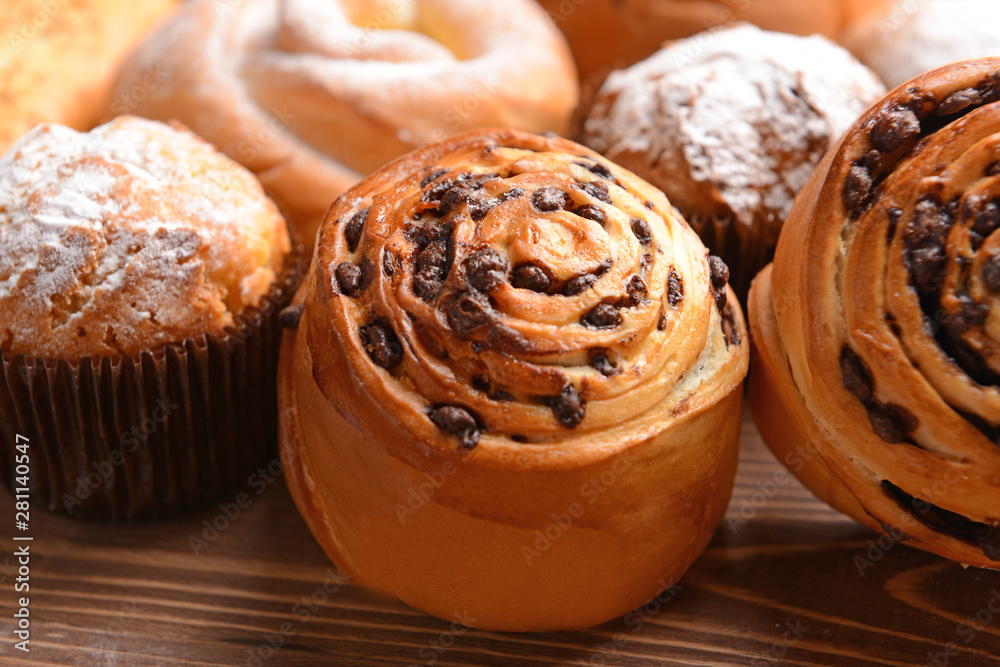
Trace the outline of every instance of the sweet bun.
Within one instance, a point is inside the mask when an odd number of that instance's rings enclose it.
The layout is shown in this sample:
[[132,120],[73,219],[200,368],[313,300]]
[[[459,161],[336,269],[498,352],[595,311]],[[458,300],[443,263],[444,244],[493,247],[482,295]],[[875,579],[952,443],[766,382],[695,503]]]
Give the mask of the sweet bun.
[[886,89],[873,74],[845,50],[822,36],[805,37],[765,31],[746,23],[670,44],[640,63],[609,75],[585,116],[580,141],[660,188],[699,234],[712,251],[722,256],[731,269],[733,287],[741,298],[746,295],[751,279],[771,258],[783,222],[797,194],[828,149]]
[[276,440],[275,373],[280,327],[277,316],[297,286],[296,259],[283,218],[252,175],[188,131],[145,119],[121,117],[86,134],[58,125],[40,125],[23,137],[0,159],[0,413],[0,476],[13,489],[15,445],[26,436],[32,449],[31,502],[46,509],[91,520],[134,520],[176,515],[217,496],[260,464]]
[[1000,4],[994,0],[922,0],[918,2],[900,0],[889,12],[872,16],[869,20],[860,23],[843,36],[841,41],[892,88],[924,72],[958,61],[1000,55]]
[[798,475],[816,495],[858,521],[897,540],[968,565],[1000,569],[1000,207],[1000,57],[951,65],[908,81],[866,112],[824,161],[800,195],[784,227],[773,265],[759,275],[751,289],[749,309],[756,354],[748,395],[759,430],[779,459],[805,462]]
[[510,0],[503,3],[472,3],[459,0],[373,1],[248,0],[220,10],[216,0],[194,0],[144,41],[120,73],[116,90],[121,93],[137,86],[149,66],[163,69],[164,77],[137,105],[134,113],[162,120],[178,119],[255,173],[310,247],[326,210],[335,197],[382,164],[414,148],[464,130],[487,125],[507,125],[531,131],[564,132],[578,97],[574,66],[563,38],[533,0]]
[[320,230],[313,269],[297,299],[298,327],[284,338],[279,377],[282,454],[291,493],[315,536],[341,570],[356,583],[395,595],[412,606],[447,620],[460,612],[477,628],[528,631],[589,627],[626,613],[674,584],[707,544],[727,506],[735,473],[748,348],[740,309],[726,285],[726,272],[658,190],[574,142],[506,130],[475,131],[413,152],[374,173],[334,203]]
[[666,41],[685,38],[738,21],[750,22],[768,30],[804,35],[821,34],[832,38],[860,19],[888,5],[890,0],[715,0],[539,0],[556,24],[566,35],[582,78],[586,79],[635,63],[657,51]]
[[5,0],[0,6],[0,22],[4,31],[0,46],[0,99],[4,108],[0,118],[0,154],[17,139],[40,122],[58,123],[79,130],[87,130],[101,121],[112,101],[110,97],[115,74],[122,59],[135,40],[143,34],[154,21],[178,5],[180,0],[145,0],[141,2],[126,0]]

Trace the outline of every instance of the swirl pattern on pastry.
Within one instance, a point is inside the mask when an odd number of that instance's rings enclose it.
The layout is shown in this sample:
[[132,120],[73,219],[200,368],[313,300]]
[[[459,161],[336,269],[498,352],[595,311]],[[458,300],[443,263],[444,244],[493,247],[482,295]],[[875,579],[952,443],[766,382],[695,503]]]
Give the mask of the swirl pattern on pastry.
[[219,4],[214,0],[191,1],[144,41],[119,75],[116,98],[127,100],[132,113],[162,120],[178,119],[258,175],[269,193],[311,244],[323,214],[336,196],[384,163],[416,147],[474,127],[506,125],[532,131],[564,131],[577,97],[575,72],[564,40],[539,7],[529,0],[512,0],[499,5],[448,0],[249,0]]
[[[594,431],[635,430],[637,421],[653,426],[712,374],[699,368],[735,369],[742,336],[738,307],[727,301],[725,264],[708,261],[703,245],[660,194],[595,155],[562,141],[512,133],[474,135],[409,160],[336,203],[321,233],[315,287],[346,296],[330,303],[334,327],[352,354],[388,371],[397,381],[390,393],[408,406],[449,406],[472,417],[459,438],[464,446],[474,446],[481,435],[515,435],[534,443],[592,440]],[[428,418],[441,426],[437,407],[429,407]]]
[[750,299],[754,340],[763,360],[754,378],[751,399],[761,431],[778,456],[799,447],[817,454],[802,477],[824,499],[864,523],[922,548],[968,564],[1000,569],[1000,257],[1000,58],[952,65],[921,76],[900,87],[866,113],[820,167],[797,202],[783,231],[774,265],[757,279]]
[[[748,340],[740,309],[727,284],[728,273],[657,189],[576,143],[509,130],[482,130],[413,152],[379,170],[336,201],[320,230],[310,278],[296,300],[302,314],[284,343],[281,362],[282,450],[292,495],[317,538],[340,568],[359,584],[385,591],[442,619],[467,609],[481,628],[519,631],[587,627],[628,612],[676,581],[708,543],[727,506],[735,471]],[[538,552],[533,541],[555,520],[573,530]],[[436,479],[427,499],[414,501],[413,492]]]

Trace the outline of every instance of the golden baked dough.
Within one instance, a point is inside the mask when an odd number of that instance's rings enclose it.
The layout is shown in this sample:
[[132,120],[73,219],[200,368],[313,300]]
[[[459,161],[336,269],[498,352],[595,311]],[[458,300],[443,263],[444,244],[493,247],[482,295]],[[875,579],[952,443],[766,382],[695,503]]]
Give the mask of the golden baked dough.
[[[178,5],[180,0],[4,0],[0,6],[0,152],[4,151],[19,137],[41,122],[59,123],[80,130],[89,129],[98,123],[107,112],[114,77],[121,60],[134,41],[157,19]],[[118,105],[128,110],[124,100]]]
[[756,278],[750,296],[751,325],[757,352],[749,396],[759,431],[780,459],[806,461],[800,477],[819,497],[864,524],[905,543],[966,564],[1000,569],[1000,214],[1000,57],[954,65],[912,79],[868,111],[826,158],[799,197],[782,232],[773,266]]
[[296,331],[285,335],[279,373],[282,451],[292,495],[313,532],[339,568],[358,584],[384,591],[446,620],[459,613],[477,628],[519,631],[588,627],[626,613],[674,584],[709,541],[728,504],[735,469],[748,346],[740,308],[725,283],[728,274],[658,190],[578,144],[509,130],[483,130],[418,150],[380,169],[334,203],[321,228],[311,273],[296,302],[304,309]]
[[272,287],[290,249],[287,225],[252,175],[189,131],[134,117],[120,117],[85,134],[59,125],[40,125],[16,142],[0,161],[0,346],[6,353],[74,360],[84,357],[132,355],[199,334],[221,334],[245,306],[254,306]]
[[833,38],[854,22],[889,5],[890,0],[548,0],[539,1],[567,37],[582,78],[586,79],[636,62],[652,54],[666,41],[687,37],[738,21],[747,21],[765,29],[804,35],[817,33]]
[[566,42],[533,0],[508,0],[502,3],[466,2],[455,0],[341,0],[322,3],[305,0],[249,0],[221,5],[215,0],[194,0],[146,40],[120,74],[116,90],[121,93],[138,85],[149,66],[164,69],[165,78],[138,103],[134,113],[162,120],[178,119],[255,173],[310,247],[321,219],[335,197],[382,164],[414,148],[475,127],[502,125],[538,132],[566,132],[569,115],[577,102],[575,72]]

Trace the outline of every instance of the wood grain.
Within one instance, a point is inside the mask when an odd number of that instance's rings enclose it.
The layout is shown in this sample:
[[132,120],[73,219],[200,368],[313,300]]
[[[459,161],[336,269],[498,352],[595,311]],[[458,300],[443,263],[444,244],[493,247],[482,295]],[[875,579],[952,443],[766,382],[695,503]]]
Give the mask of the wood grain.
[[[673,593],[625,617],[589,631],[525,635],[480,632],[426,616],[395,601],[352,586],[334,570],[298,516],[281,479],[255,478],[242,489],[252,501],[212,541],[204,526],[225,516],[217,505],[182,519],[148,525],[112,526],[78,522],[32,511],[31,610],[32,634],[30,655],[14,650],[11,615],[14,609],[13,500],[5,491],[0,497],[0,535],[5,546],[0,554],[0,664],[71,665],[396,665],[793,665],[808,667],[827,665],[952,666],[1000,664],[1000,612],[1000,575],[963,567],[901,545],[894,545],[827,508],[781,469],[745,415],[740,473],[729,514],[709,547]],[[190,538],[204,538],[196,553]]]

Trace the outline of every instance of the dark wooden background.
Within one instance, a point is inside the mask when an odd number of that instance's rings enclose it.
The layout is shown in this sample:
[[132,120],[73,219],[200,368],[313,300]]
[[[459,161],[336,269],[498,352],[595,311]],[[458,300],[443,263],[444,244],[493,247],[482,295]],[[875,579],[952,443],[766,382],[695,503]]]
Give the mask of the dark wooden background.
[[[707,551],[683,579],[673,598],[589,631],[526,635],[478,632],[429,617],[395,601],[352,586],[337,575],[299,517],[281,478],[262,488],[262,477],[243,489],[254,500],[210,542],[202,530],[220,514],[219,506],[170,522],[134,526],[86,524],[32,511],[31,654],[13,649],[13,500],[0,491],[0,583],[0,663],[61,665],[341,665],[364,664],[441,665],[908,665],[1000,665],[1000,614],[989,609],[1000,609],[1000,573],[964,568],[901,545],[880,549],[874,534],[823,506],[782,470],[745,417],[741,466],[731,511]],[[196,555],[190,537],[206,539]]]

